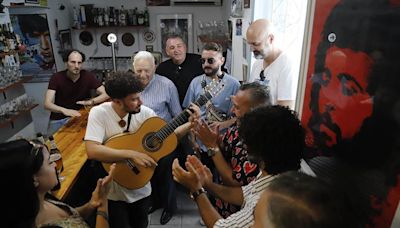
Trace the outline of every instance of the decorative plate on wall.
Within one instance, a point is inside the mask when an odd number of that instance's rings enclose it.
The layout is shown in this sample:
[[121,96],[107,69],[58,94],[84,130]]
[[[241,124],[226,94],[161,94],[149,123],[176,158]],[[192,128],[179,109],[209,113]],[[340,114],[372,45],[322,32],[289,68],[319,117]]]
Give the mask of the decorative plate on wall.
[[82,31],[79,35],[79,39],[80,43],[86,46],[88,46],[92,44],[93,42],[93,36],[90,32],[86,31]]
[[128,33],[124,33],[121,38],[122,42],[125,46],[129,46],[128,47],[133,45],[135,43],[135,39],[133,35],[131,33],[127,32]]
[[148,29],[144,31],[143,34],[143,38],[147,43],[151,43],[154,42],[155,38],[155,33],[150,29]]
[[108,41],[107,36],[110,34],[108,33],[104,33],[102,34],[100,39],[102,44],[105,46],[111,46],[111,43]]

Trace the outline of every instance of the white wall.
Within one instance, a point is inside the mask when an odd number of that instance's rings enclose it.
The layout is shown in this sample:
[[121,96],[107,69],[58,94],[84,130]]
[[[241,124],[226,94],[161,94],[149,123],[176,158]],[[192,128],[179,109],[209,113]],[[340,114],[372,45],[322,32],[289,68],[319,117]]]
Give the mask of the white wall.
[[[242,21],[242,35],[236,35],[236,22],[239,18],[235,18],[231,17],[230,19],[232,22],[233,31],[232,32],[232,68],[231,74],[236,78],[241,81],[245,81],[246,79],[243,74],[246,74],[248,80],[250,70],[251,62],[250,64],[251,58],[251,52],[247,43],[244,39],[246,39],[246,31],[250,24],[253,20],[253,9],[255,0],[250,0],[250,8],[243,8],[243,17],[240,18]],[[231,4],[232,0],[229,1],[229,5],[225,5],[228,9],[227,12],[230,13]],[[244,46],[247,53],[244,54]]]

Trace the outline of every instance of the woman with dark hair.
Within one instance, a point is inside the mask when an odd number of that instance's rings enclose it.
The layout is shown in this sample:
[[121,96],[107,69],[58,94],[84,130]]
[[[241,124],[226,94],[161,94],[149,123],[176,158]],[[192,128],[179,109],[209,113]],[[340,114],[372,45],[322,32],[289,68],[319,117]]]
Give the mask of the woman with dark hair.
[[0,178],[8,187],[1,187],[2,204],[8,209],[1,213],[1,224],[7,227],[88,227],[84,219],[97,209],[96,227],[108,227],[108,209],[107,197],[109,190],[108,185],[112,179],[113,167],[109,175],[102,179],[98,180],[96,188],[89,202],[78,208],[74,208],[58,200],[50,195],[49,191],[55,187],[58,183],[55,167],[56,165],[46,146],[37,141],[28,141],[24,139],[23,139],[0,144]]

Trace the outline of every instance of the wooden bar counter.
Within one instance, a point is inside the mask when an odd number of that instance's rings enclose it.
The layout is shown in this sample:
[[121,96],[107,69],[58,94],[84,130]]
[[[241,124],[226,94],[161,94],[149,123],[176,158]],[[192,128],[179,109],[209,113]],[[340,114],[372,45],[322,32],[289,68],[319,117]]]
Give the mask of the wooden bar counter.
[[55,141],[62,155],[64,169],[61,174],[65,179],[61,182],[61,188],[57,191],[52,192],[59,200],[64,200],[75,183],[78,178],[79,173],[83,166],[87,160],[87,157],[84,140],[83,140],[86,130],[88,112],[84,110],[80,110],[81,117],[77,117],[71,118],[69,122],[55,133],[54,136]]

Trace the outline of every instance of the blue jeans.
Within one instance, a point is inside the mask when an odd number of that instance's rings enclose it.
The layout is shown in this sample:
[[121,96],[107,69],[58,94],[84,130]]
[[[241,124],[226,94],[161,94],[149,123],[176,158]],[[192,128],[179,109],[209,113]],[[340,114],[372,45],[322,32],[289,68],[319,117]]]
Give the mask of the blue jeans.
[[48,125],[47,134],[48,136],[53,135],[56,131],[67,123],[70,118],[71,117],[66,117],[66,118],[58,120],[50,120]]

